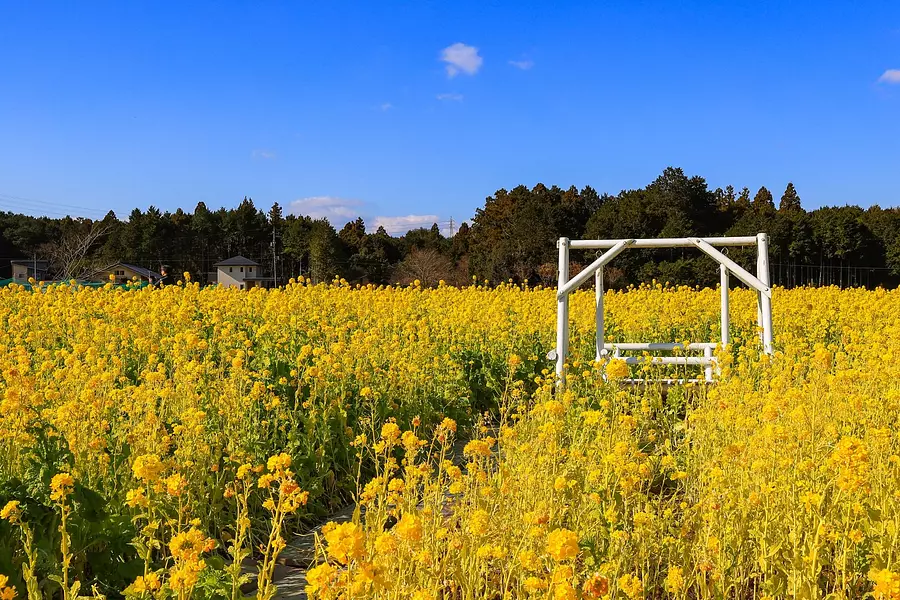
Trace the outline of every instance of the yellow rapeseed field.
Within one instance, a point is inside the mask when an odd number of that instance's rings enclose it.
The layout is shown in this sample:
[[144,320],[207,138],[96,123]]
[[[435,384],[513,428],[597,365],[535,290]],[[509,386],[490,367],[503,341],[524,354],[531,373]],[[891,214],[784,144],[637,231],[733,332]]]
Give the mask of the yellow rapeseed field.
[[[572,297],[573,350],[566,393],[556,393],[547,354],[555,336],[555,291],[511,286],[430,289],[300,284],[278,290],[249,292],[185,285],[131,291],[57,286],[30,293],[13,286],[0,291],[0,599],[122,595],[138,598],[241,598],[242,561],[252,555],[258,562],[257,597],[273,598],[276,559],[296,528],[317,522],[349,499],[360,505],[353,522],[326,525],[319,540],[317,565],[308,572],[308,592],[315,598],[473,599],[478,598],[900,598],[900,441],[897,430],[900,413],[900,291],[820,289],[774,290],[775,357],[759,356],[754,294],[732,292],[733,345],[718,352],[723,373],[714,387],[628,389],[617,383],[629,370],[621,362],[593,363],[593,293]],[[607,293],[607,332],[610,340],[707,342],[719,339],[718,291],[650,287]]]

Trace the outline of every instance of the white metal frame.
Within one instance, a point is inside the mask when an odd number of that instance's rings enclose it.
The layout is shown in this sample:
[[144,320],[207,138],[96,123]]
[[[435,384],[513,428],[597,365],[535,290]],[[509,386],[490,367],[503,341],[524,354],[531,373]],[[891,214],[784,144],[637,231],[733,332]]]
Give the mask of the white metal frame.
[[[722,346],[729,344],[729,285],[730,273],[757,292],[757,314],[763,351],[772,355],[772,313],[767,234],[761,233],[755,236],[704,238],[677,238],[598,240],[570,240],[564,237],[559,239],[559,279],[557,295],[557,317],[556,372],[559,384],[564,382],[564,370],[569,348],[569,296],[593,275],[595,282],[596,360],[602,360],[612,352],[614,357],[623,359],[627,364],[637,364],[649,361],[655,364],[694,365],[704,367],[704,380],[708,382],[713,379],[713,367],[717,365],[713,352],[718,343],[697,343],[687,344],[665,343],[605,343],[603,267],[627,248],[657,248],[696,247],[719,263],[721,290],[721,342]],[[751,274],[715,247],[757,246],[757,262],[756,275]],[[569,278],[569,249],[607,249],[604,253],[573,278]],[[687,356],[652,357],[636,356],[622,357],[622,351],[672,351],[677,350],[703,352],[703,357]],[[664,383],[680,382],[685,380],[665,380]],[[634,379],[625,381],[640,383],[645,381]]]

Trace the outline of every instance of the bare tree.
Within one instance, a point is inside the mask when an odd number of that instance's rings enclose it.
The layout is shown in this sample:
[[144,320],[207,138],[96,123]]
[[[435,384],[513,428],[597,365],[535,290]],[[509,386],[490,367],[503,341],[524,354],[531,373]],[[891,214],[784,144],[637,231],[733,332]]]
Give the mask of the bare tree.
[[99,221],[80,221],[78,226],[65,233],[61,238],[45,245],[43,251],[50,263],[51,271],[55,279],[64,280],[82,278],[94,270],[95,266],[92,261],[87,259],[88,254],[100,238],[110,231],[112,225]]
[[[550,262],[541,264],[538,268],[537,273],[541,283],[548,287],[556,287],[558,283],[558,263]],[[569,278],[570,280],[580,273],[584,267],[581,263],[573,261],[569,263]],[[593,279],[591,279],[580,287],[584,289],[593,284]]]
[[394,277],[396,283],[407,284],[417,280],[424,286],[434,286],[441,280],[447,280],[453,270],[452,262],[444,255],[434,249],[415,249],[397,266]]

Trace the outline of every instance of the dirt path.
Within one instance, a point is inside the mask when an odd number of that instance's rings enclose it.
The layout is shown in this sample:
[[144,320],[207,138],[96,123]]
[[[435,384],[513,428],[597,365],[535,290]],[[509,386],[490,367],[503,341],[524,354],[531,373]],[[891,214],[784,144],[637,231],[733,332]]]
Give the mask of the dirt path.
[[[276,600],[306,600],[307,596],[305,591],[307,570],[315,565],[315,540],[322,527],[329,522],[341,523],[352,519],[357,505],[351,504],[334,513],[310,530],[296,535],[282,552],[274,574],[275,584],[277,588]],[[454,444],[451,460],[460,466],[463,461],[463,449],[467,440],[459,440]]]

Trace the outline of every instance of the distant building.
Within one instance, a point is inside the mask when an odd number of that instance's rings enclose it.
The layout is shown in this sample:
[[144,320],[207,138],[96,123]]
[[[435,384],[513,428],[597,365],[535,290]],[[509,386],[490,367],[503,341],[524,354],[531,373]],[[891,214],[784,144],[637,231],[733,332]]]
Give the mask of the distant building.
[[273,277],[263,277],[259,263],[241,256],[235,256],[212,265],[217,269],[214,281],[226,287],[235,287],[241,289],[249,289],[253,287],[271,287],[274,282]]
[[118,284],[125,284],[135,279],[152,284],[159,283],[163,278],[162,274],[143,267],[122,262],[118,262],[103,269],[96,271],[88,278],[92,281],[103,283],[111,281]]
[[10,261],[12,273],[12,279],[18,282],[27,282],[29,278],[33,278],[37,281],[46,281],[48,278],[48,273],[49,265],[48,261],[27,259],[15,259]]

